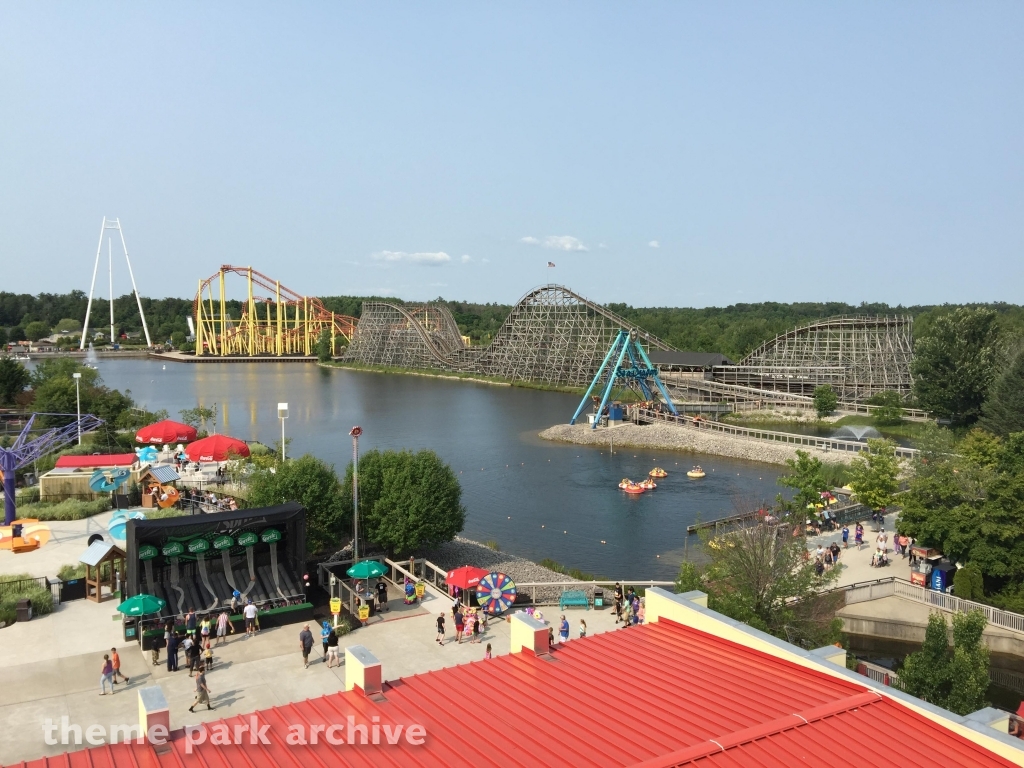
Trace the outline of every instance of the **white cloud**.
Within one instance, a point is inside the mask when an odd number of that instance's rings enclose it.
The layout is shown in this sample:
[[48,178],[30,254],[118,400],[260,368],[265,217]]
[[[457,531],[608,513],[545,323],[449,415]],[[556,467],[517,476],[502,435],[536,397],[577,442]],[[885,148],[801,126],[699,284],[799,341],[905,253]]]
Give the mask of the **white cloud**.
[[546,248],[565,251],[586,251],[590,250],[577,238],[572,236],[565,235],[563,236],[546,236],[542,241],[535,237],[529,236],[521,238],[520,242],[530,245],[540,245]]
[[463,264],[471,262],[473,260],[471,256],[467,254],[463,254],[460,260]]
[[653,240],[649,241],[648,246],[655,249],[660,248],[660,243],[656,240]]
[[601,249],[606,249],[609,247],[604,243],[599,243],[598,248]]
[[427,265],[436,266],[451,262],[451,258],[446,252],[418,252],[410,253],[398,251],[388,251],[384,250],[373,254],[372,258],[377,261],[392,262],[398,262],[405,261]]

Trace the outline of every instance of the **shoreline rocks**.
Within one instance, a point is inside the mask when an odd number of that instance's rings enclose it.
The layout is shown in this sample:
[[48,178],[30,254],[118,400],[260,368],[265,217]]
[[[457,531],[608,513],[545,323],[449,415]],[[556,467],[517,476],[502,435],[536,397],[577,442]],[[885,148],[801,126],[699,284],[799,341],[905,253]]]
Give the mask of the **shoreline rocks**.
[[698,430],[690,427],[659,423],[640,426],[628,422],[619,426],[594,430],[585,424],[577,425],[562,424],[553,426],[539,433],[541,439],[591,446],[608,446],[611,441],[616,446],[636,448],[677,451],[720,456],[776,465],[785,465],[786,460],[796,458],[796,450],[802,450],[826,463],[846,463],[852,457],[841,452],[825,451],[815,447],[757,440],[722,433]]

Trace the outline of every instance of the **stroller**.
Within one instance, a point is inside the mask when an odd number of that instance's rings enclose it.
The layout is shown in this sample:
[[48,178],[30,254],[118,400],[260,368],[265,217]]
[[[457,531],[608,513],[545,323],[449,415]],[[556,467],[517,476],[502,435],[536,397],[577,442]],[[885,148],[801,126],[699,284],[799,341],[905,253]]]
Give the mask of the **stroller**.
[[875,552],[872,556],[871,567],[881,567],[889,565],[889,560],[887,552],[884,550],[880,550]]

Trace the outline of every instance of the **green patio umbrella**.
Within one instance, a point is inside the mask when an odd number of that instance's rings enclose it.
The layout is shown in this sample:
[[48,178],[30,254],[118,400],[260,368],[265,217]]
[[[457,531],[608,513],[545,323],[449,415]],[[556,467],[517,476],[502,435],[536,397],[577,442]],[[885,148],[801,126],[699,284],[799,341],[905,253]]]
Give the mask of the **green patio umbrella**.
[[387,568],[379,562],[372,560],[366,560],[358,563],[349,568],[346,572],[349,577],[357,579],[369,579],[384,575],[387,571]]
[[167,604],[164,600],[155,596],[146,594],[139,594],[129,598],[117,606],[117,610],[126,615],[136,617],[159,612]]

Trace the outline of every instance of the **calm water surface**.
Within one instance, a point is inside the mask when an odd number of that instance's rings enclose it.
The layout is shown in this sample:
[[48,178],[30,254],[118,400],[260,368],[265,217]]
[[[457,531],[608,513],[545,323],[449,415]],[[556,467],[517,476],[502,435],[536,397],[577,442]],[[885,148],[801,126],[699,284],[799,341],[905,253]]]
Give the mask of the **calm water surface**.
[[[450,464],[461,480],[467,517],[464,535],[479,540],[495,539],[503,550],[537,560],[546,558],[610,578],[674,579],[686,547],[686,526],[698,519],[712,519],[776,496],[778,468],[716,457],[630,449],[610,455],[608,449],[550,443],[537,437],[539,430],[569,420],[579,400],[572,395],[414,376],[328,370],[305,364],[174,364],[142,360],[101,361],[98,367],[106,385],[130,390],[136,401],[151,409],[166,409],[174,419],[182,408],[218,404],[218,432],[271,445],[280,438],[277,402],[288,402],[291,410],[285,427],[293,456],[308,452],[335,464],[340,475],[351,458],[351,426],[362,425],[361,450],[431,448]],[[670,472],[656,490],[633,498],[616,488],[623,476],[639,480],[655,465]],[[702,481],[688,481],[684,472],[699,461],[709,475]]]

